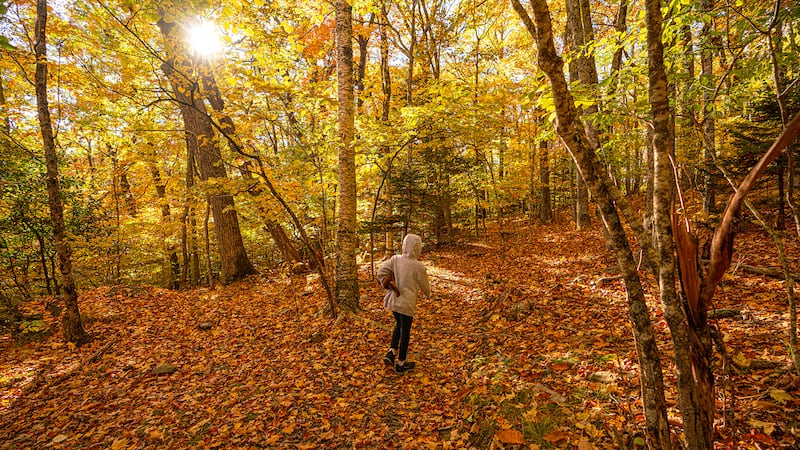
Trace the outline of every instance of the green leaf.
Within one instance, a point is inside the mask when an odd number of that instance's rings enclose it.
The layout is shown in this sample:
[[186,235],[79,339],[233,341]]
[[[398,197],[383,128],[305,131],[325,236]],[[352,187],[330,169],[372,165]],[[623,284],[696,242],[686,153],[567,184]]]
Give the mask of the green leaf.
[[0,36],[0,47],[1,47],[8,50],[16,50],[16,47],[10,44],[9,39],[4,36]]

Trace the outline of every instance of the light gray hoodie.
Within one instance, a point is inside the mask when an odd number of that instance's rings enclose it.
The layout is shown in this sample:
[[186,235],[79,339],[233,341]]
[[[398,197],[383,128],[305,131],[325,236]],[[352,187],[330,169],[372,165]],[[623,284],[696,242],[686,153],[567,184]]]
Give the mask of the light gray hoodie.
[[431,298],[430,287],[425,266],[417,258],[421,255],[422,245],[421,238],[415,234],[407,234],[402,245],[402,255],[395,255],[380,265],[377,274],[378,279],[382,281],[387,276],[389,271],[394,272],[395,281],[400,291],[399,298],[394,291],[390,289],[386,291],[384,298],[384,307],[392,311],[413,317],[415,315],[418,292],[422,291],[426,298]]

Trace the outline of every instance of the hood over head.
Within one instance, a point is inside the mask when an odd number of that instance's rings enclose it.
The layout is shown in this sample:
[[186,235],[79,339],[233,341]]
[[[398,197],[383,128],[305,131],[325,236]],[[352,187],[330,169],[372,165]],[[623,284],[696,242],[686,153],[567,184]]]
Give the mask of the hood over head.
[[413,234],[407,234],[403,241],[402,248],[402,252],[403,256],[410,257],[416,259],[421,255],[422,247],[422,241],[419,235]]

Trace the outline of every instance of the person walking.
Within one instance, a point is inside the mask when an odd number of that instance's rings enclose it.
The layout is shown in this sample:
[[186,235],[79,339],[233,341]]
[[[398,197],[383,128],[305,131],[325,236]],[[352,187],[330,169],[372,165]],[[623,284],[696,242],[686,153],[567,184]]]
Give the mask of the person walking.
[[[422,250],[422,240],[417,234],[407,234],[403,240],[402,249],[402,255],[395,255],[380,265],[377,274],[377,278],[386,289],[384,297],[384,307],[392,312],[395,322],[395,326],[392,334],[390,347],[383,359],[386,365],[393,366],[397,374],[402,374],[415,368],[416,363],[407,361],[407,354],[413,317],[415,316],[418,293],[421,291],[427,299],[431,298],[430,286],[425,266],[418,260]],[[389,287],[392,277],[400,295],[393,289]]]

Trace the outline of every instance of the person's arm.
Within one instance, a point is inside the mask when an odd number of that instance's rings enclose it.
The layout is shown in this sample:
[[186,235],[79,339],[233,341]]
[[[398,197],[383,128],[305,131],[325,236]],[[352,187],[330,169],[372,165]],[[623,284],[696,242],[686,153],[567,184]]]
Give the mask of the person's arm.
[[392,259],[395,257],[393,256],[380,264],[376,273],[376,277],[383,285],[383,281],[387,276],[388,274],[392,272],[391,268],[392,266]]
[[397,296],[400,297],[400,291],[396,283],[394,274],[392,270],[393,264],[393,257],[386,261],[380,265],[376,274],[378,281],[382,288],[386,290],[390,290],[394,291]]
[[427,299],[431,299],[431,293],[430,286],[426,270],[423,265],[422,269],[421,274],[419,281],[419,285],[420,289],[423,293]]

